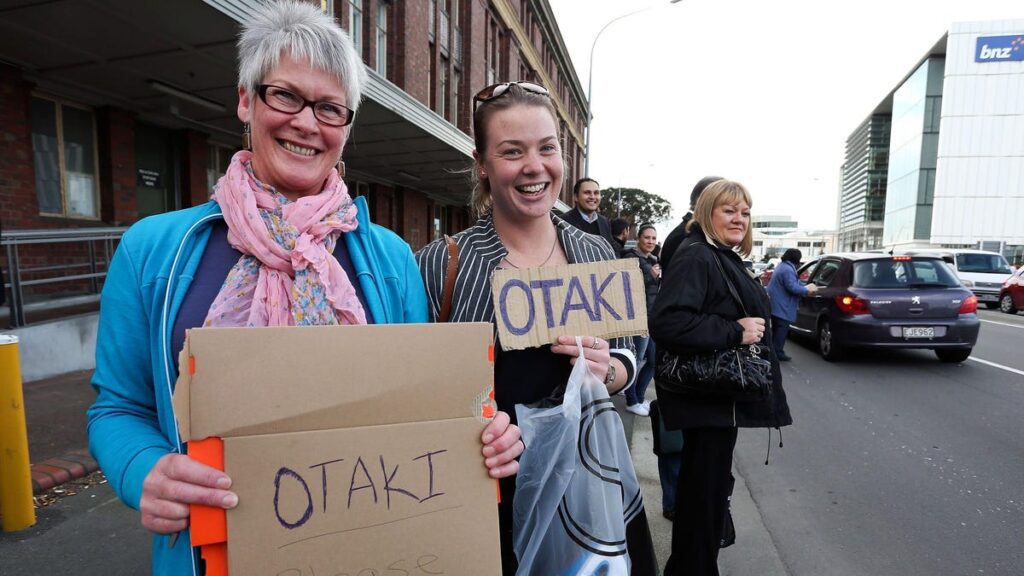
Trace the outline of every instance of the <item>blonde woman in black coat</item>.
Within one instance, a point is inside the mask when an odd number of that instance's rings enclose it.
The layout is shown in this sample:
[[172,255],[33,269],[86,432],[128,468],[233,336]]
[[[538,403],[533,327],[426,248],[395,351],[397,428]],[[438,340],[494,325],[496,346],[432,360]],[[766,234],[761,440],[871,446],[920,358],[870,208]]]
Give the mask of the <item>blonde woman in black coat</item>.
[[[771,339],[765,337],[771,307],[764,289],[746,272],[741,258],[750,254],[752,243],[750,220],[751,197],[743,185],[728,180],[720,180],[708,186],[698,199],[689,228],[689,236],[674,256],[672,266],[667,270],[650,320],[651,334],[659,347],[681,355],[756,343],[767,348]],[[665,568],[665,576],[718,576],[717,558],[732,487],[731,462],[739,427],[779,427],[792,424],[777,360],[772,352],[773,394],[766,401],[740,402],[688,393],[678,393],[657,386],[666,428],[683,430],[684,440],[672,540],[672,553]],[[722,269],[735,287],[749,315],[745,316],[729,290]]]

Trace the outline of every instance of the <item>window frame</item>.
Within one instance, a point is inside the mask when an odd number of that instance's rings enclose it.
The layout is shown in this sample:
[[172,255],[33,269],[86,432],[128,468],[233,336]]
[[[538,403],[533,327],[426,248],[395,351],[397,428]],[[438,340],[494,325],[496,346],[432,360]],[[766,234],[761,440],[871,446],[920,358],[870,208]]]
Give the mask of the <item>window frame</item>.
[[[365,10],[364,0],[347,0],[348,8],[348,33],[358,54],[362,57],[364,45],[363,23],[363,17]],[[358,22],[355,21],[358,14]]]
[[[224,175],[230,163],[230,159],[240,149],[236,146],[231,146],[218,142],[211,141],[207,143],[208,152],[207,155],[207,173],[208,193],[213,194],[213,189],[220,177]],[[227,151],[227,165],[220,166],[220,152]],[[217,175],[211,183],[211,175],[216,173]]]
[[[39,191],[36,189],[36,199],[40,216],[67,219],[95,221],[102,221],[101,189],[102,187],[99,162],[99,143],[97,119],[95,110],[87,106],[78,104],[54,95],[32,92],[29,97],[53,103],[54,107],[57,136],[57,149],[58,169],[60,176],[60,194],[63,213],[44,212],[38,198]],[[95,184],[93,193],[96,210],[95,215],[70,214],[68,210],[67,170],[65,156],[63,112],[63,107],[71,107],[88,113],[92,121],[92,135],[94,179]],[[34,174],[36,169],[34,157],[32,164]],[[30,140],[33,133],[30,119]],[[32,149],[33,157],[35,154],[34,143]],[[35,184],[33,175],[33,189]]]
[[[819,262],[811,276],[808,283],[812,283],[820,287],[827,287],[831,285],[836,278],[842,267],[842,261],[835,259],[825,259]],[[822,281],[821,276],[826,269],[830,269],[829,264],[834,264],[835,266],[832,273],[829,277],[827,281]]]
[[[388,77],[388,28],[390,24],[390,3],[385,0],[378,0],[376,20],[375,22],[376,38],[376,70],[381,76]],[[381,24],[383,20],[383,27]]]

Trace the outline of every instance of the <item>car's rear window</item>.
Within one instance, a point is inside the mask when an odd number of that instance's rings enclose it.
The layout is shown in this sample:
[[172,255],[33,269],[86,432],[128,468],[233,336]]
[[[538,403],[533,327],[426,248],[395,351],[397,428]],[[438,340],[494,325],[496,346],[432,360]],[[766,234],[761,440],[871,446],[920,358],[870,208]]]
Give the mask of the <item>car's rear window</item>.
[[1012,272],[1006,260],[1003,256],[996,254],[968,253],[960,253],[957,257],[957,269],[962,272],[986,273],[1009,274]]
[[937,258],[915,258],[909,259],[883,259],[858,261],[853,263],[854,286],[864,288],[942,287],[955,287],[960,285],[959,280],[944,262]]

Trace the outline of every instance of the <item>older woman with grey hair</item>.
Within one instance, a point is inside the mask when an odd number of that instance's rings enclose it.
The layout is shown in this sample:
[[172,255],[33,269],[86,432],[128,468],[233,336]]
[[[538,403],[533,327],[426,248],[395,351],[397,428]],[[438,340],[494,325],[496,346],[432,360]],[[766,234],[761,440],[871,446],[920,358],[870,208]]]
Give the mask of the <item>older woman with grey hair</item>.
[[[145,219],[126,232],[110,266],[102,298],[95,371],[92,382],[99,396],[88,412],[90,447],[120,499],[140,512],[143,526],[155,533],[152,561],[152,574],[198,574],[198,562],[187,531],[190,503],[233,509],[239,501],[226,474],[185,457],[171,405],[176,362],[187,329],[200,326],[263,326],[426,322],[427,314],[425,292],[409,246],[396,234],[370,223],[365,200],[348,196],[340,159],[367,75],[351,41],[330,17],[308,3],[284,1],[260,5],[244,26],[239,42],[238,118],[244,123],[243,145],[216,186],[210,203]],[[514,475],[522,448],[518,429],[500,412],[482,432],[484,463],[493,478]]]

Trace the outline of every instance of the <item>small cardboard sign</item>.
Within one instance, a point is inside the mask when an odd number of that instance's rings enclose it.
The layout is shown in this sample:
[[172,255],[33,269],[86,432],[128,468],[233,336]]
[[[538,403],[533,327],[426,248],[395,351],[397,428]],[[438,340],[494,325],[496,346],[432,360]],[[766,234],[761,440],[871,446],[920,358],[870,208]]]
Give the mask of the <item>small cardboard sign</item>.
[[560,335],[586,335],[607,338],[647,334],[646,300],[642,275],[637,260],[630,258],[589,263],[526,269],[504,269],[495,271],[492,281],[492,293],[499,339],[504,350],[522,349],[550,344]]
[[[326,574],[501,574],[495,482],[488,476],[479,450],[485,414],[493,413],[492,329],[489,323],[255,328],[202,328],[188,331],[173,401],[183,440],[198,444],[207,437],[223,440],[223,468],[231,478],[240,503],[217,521],[225,524],[228,575],[304,576]],[[202,532],[201,517],[193,510],[193,534]]]

